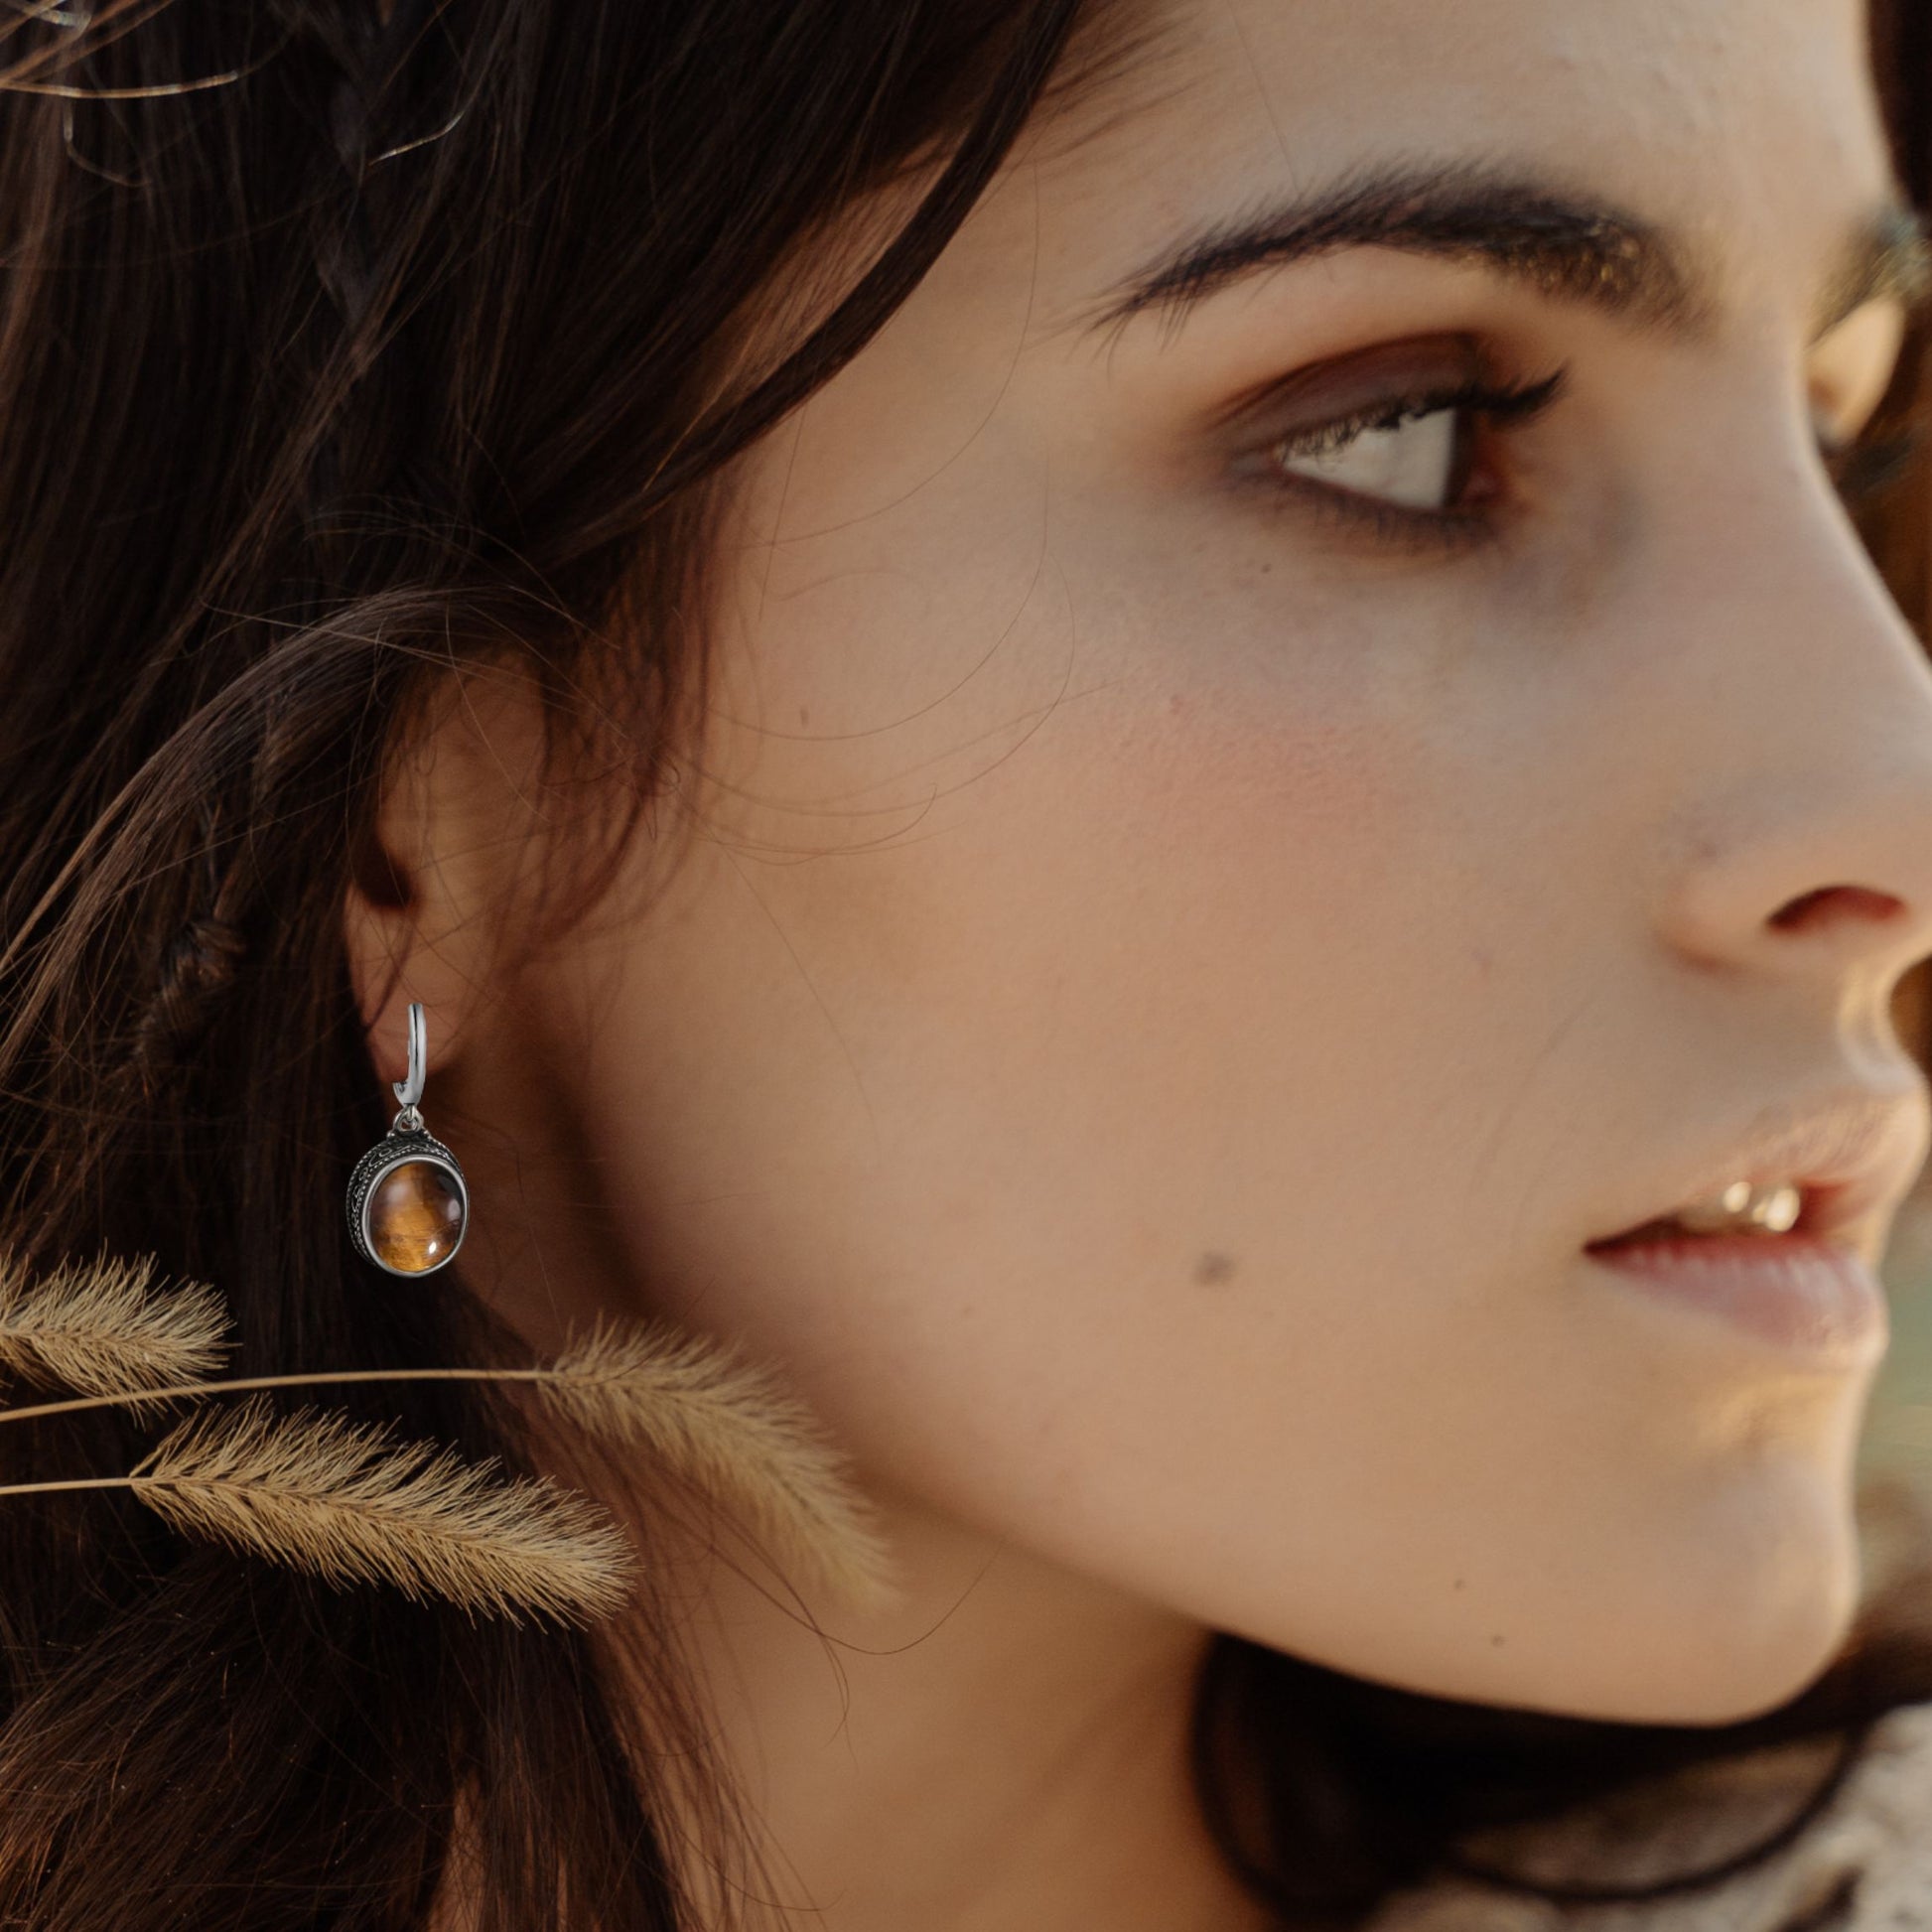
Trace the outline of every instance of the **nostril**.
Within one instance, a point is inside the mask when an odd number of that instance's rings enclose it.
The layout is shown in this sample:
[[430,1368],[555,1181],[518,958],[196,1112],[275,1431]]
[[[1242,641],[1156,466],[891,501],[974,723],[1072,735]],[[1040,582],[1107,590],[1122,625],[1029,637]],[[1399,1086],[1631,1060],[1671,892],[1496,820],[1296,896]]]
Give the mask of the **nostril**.
[[1807,893],[1789,901],[1770,917],[1770,924],[1783,930],[1803,930],[1840,916],[1863,918],[1877,924],[1892,919],[1903,910],[1902,901],[1892,895],[1857,886],[1836,886]]

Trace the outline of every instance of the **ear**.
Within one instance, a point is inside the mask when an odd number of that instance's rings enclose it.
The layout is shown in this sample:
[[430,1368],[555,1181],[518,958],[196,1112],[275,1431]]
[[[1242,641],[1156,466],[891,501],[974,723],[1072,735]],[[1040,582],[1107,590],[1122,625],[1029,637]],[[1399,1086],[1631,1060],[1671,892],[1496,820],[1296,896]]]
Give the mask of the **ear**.
[[433,1070],[456,1057],[480,1011],[499,988],[507,935],[528,928],[516,914],[541,871],[545,735],[542,703],[532,681],[509,667],[483,664],[454,670],[431,692],[391,752],[370,839],[355,859],[344,909],[345,944],[358,1008],[380,1077],[400,1080],[406,1069],[407,1005],[419,1000],[429,1017],[429,1066]]

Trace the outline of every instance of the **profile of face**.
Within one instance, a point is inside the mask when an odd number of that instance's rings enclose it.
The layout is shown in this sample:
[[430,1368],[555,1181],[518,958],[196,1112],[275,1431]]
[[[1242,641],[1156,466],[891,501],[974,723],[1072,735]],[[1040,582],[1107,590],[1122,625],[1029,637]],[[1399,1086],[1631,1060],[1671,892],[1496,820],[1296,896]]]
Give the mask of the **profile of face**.
[[450,833],[452,813],[500,826],[515,728],[479,686],[427,748],[440,885],[383,943],[405,970],[374,1031],[399,1061],[404,998],[446,1017],[430,1093],[474,1176],[476,1278],[535,1332],[599,1307],[664,1310],[783,1367],[822,1416],[908,1548],[965,1552],[956,1579],[993,1572],[1445,1696],[1612,1718],[1714,1723],[1770,1707],[1809,1681],[1844,1636],[1860,1584],[1851,1470],[1884,1322],[1833,1352],[1710,1312],[1586,1250],[1737,1178],[1827,1178],[1832,1150],[1758,1143],[1837,1105],[1873,1124],[1856,1245],[1872,1262],[1925,1148],[1925,1098],[1890,1014],[1900,976],[1932,947],[1932,672],[1862,549],[1831,471],[1891,380],[1912,267],[1854,0],[1173,0],[1161,52],[1094,104],[1080,138],[1028,140],[891,324],[743,466],[722,543],[704,718],[596,913],[514,968],[493,965],[504,841]]

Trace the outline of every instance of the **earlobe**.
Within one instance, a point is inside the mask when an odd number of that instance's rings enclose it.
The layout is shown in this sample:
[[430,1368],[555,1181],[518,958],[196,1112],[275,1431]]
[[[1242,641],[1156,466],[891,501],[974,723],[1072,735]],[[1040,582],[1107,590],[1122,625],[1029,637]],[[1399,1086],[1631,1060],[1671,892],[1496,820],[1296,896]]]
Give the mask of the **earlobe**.
[[410,996],[405,987],[416,924],[410,887],[374,834],[364,841],[367,850],[354,856],[345,898],[343,926],[346,959],[360,1021],[380,1073],[391,1079],[401,1069],[406,1035],[399,1021]]
[[357,1007],[379,1073],[385,1081],[403,1077],[407,1053],[407,1007],[418,1001],[436,1018],[433,1068],[455,1056],[483,994],[497,979],[503,936],[521,927],[516,911],[538,867],[543,741],[541,705],[522,677],[475,667],[452,673],[422,710],[389,760],[376,810],[351,868],[342,915],[345,953]]

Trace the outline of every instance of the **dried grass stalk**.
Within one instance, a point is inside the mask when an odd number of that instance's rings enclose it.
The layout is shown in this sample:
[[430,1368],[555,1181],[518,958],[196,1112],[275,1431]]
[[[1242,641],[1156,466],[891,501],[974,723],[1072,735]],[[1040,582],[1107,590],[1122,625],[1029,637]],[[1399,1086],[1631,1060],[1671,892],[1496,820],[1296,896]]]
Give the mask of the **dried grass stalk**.
[[126,1478],[131,1490],[182,1534],[212,1539],[342,1585],[382,1581],[418,1599],[433,1595],[517,1622],[527,1615],[567,1622],[588,1622],[614,1613],[626,1598],[631,1563],[629,1546],[614,1522],[588,1500],[545,1479],[504,1479],[491,1463],[472,1463],[433,1444],[398,1442],[388,1430],[310,1409],[278,1417],[260,1397],[231,1410],[193,1418],[169,1434]]
[[812,1414],[771,1375],[712,1338],[654,1325],[599,1326],[529,1378],[546,1404],[563,1420],[612,1445],[643,1447],[700,1488],[744,1509],[753,1523],[850,1596],[874,1600],[890,1587],[890,1563],[866,1504],[851,1482],[846,1460],[823,1437]]
[[[20,1267],[0,1263],[0,1368],[10,1367],[86,1392],[77,1397],[0,1410],[0,1425],[111,1406],[145,1407],[244,1392],[312,1386],[449,1380],[526,1384],[556,1418],[613,1446],[647,1449],[677,1475],[741,1513],[786,1555],[802,1561],[846,1595],[873,1601],[890,1588],[890,1561],[843,1458],[824,1438],[810,1412],[771,1375],[719,1341],[659,1324],[600,1325],[551,1362],[529,1367],[465,1366],[327,1371],[209,1380],[207,1370],[220,1356],[227,1321],[217,1298],[198,1285],[154,1291],[152,1261],[103,1261],[85,1269],[65,1268],[30,1290]],[[410,1468],[425,1493],[436,1488],[420,1446]],[[262,1550],[273,1525],[258,1516],[250,1533]],[[348,1427],[317,1420],[317,1430]]]
[[157,1261],[103,1256],[91,1263],[65,1262],[36,1283],[19,1256],[0,1257],[0,1368],[32,1381],[65,1386],[94,1395],[136,1399],[159,1387],[207,1376],[220,1365],[229,1325],[223,1305],[208,1287],[190,1283],[159,1291],[153,1284]]

